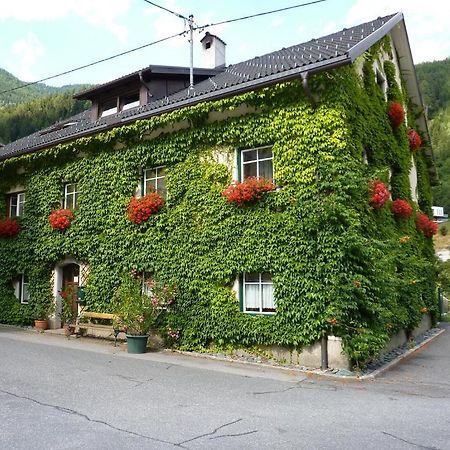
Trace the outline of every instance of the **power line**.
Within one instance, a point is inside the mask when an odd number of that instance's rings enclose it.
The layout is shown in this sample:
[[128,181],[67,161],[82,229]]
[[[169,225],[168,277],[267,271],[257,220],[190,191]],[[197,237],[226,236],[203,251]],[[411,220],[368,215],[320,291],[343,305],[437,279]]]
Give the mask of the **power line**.
[[327,0],[317,0],[309,2],[282,8],[270,11],[255,14],[237,18],[230,19],[214,23],[209,24],[202,26],[198,26],[194,29],[199,29],[201,30],[205,28],[223,24],[234,22],[247,19],[266,15],[293,9],[318,3],[326,1]]
[[4,91],[0,91],[0,95],[14,91],[19,89],[37,84],[46,81],[80,70],[86,68],[99,64],[136,51],[171,39],[185,34],[185,31],[178,33],[140,46],[105,58],[62,72],[33,82],[25,83],[21,85]]
[[188,20],[188,18],[179,13],[173,11],[167,8],[157,4],[149,0],[144,0],[145,2],[168,12],[176,16],[185,20]]

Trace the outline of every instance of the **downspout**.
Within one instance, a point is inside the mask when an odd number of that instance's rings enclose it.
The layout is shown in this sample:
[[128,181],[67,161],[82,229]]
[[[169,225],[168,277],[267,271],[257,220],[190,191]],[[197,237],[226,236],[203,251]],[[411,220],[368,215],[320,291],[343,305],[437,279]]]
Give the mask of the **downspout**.
[[325,370],[328,369],[328,339],[327,335],[323,335],[321,339],[321,370]]
[[313,97],[308,83],[309,71],[307,71],[301,73],[302,83],[305,93],[308,98],[312,104],[314,107],[315,105],[315,101]]

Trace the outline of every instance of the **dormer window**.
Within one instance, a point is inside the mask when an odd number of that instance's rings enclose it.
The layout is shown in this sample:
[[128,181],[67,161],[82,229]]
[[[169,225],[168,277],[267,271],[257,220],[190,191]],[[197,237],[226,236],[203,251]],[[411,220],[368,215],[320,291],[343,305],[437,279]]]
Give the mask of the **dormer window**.
[[120,100],[121,110],[123,111],[136,107],[140,106],[140,102],[139,93],[137,93],[130,95],[121,97]]
[[100,117],[104,117],[112,115],[117,113],[118,111],[117,104],[117,100],[115,97],[114,99],[104,102],[101,106],[101,112]]

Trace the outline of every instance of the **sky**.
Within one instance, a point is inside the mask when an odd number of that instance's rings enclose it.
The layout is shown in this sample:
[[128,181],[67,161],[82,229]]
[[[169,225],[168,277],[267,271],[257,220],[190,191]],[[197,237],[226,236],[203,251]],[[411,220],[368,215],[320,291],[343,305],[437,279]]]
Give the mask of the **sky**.
[[[0,66],[24,81],[35,81],[157,40],[184,31],[186,26],[183,20],[142,0],[0,0]],[[322,2],[287,11],[204,29],[194,33],[194,65],[201,67],[200,40],[206,31],[217,35],[226,42],[226,63],[232,64],[334,32],[399,11],[403,12],[415,63],[444,59],[450,55],[449,3],[445,0],[373,0],[327,0]],[[48,81],[49,85],[58,86],[77,83],[103,83],[153,64],[189,66],[189,46],[187,36],[182,36],[86,69]],[[187,17],[192,13],[198,26],[303,3],[308,0],[152,0]]]

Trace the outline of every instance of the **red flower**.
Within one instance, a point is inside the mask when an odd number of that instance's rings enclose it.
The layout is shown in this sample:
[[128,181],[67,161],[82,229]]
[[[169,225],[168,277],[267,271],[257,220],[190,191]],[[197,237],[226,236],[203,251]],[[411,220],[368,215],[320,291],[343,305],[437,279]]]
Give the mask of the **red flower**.
[[417,131],[411,128],[408,132],[409,145],[412,152],[418,149],[419,149],[422,143],[421,137]]
[[371,193],[370,202],[371,206],[375,208],[375,209],[379,209],[383,207],[390,197],[390,192],[386,186],[383,182],[379,180],[371,181]]
[[222,192],[222,196],[226,197],[229,202],[233,202],[238,206],[242,206],[246,203],[252,202],[261,199],[264,193],[274,190],[276,187],[273,182],[262,177],[248,177],[242,182],[234,181],[226,190]]
[[388,115],[392,126],[395,129],[399,128],[399,126],[403,123],[405,116],[405,112],[403,107],[400,103],[396,102],[390,102],[389,105]]
[[62,231],[70,227],[71,223],[74,218],[73,212],[69,209],[60,209],[58,210],[54,210],[50,215],[48,219],[49,223],[53,229],[61,230]]
[[128,213],[128,219],[133,222],[139,224],[148,220],[151,215],[156,214],[159,210],[165,203],[164,198],[158,193],[154,191],[148,193],[148,194],[141,198],[136,198],[134,197],[130,200],[127,211]]
[[18,235],[21,229],[20,225],[19,224],[16,219],[10,218],[6,218],[8,219],[0,220],[0,237],[14,237]]
[[417,216],[416,217],[416,228],[423,233],[425,237],[431,237],[437,233],[438,229],[438,224],[434,221],[428,218],[428,216],[422,212],[419,212]]
[[396,215],[403,218],[408,218],[412,215],[413,211],[413,209],[411,205],[405,200],[401,199],[397,199],[392,202],[391,207],[391,211]]

